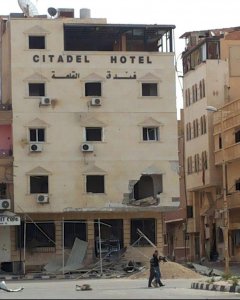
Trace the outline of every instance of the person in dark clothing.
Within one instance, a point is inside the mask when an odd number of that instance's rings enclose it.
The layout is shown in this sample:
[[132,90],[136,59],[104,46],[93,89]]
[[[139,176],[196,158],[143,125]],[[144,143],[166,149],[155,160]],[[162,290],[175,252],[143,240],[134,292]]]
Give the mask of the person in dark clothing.
[[150,260],[150,274],[148,282],[148,287],[152,287],[152,282],[155,277],[155,286],[159,285],[159,287],[164,286],[164,285],[161,281],[161,274],[160,270],[159,263],[161,260],[166,261],[166,258],[164,257],[158,256],[158,252],[156,249],[153,254],[153,256]]

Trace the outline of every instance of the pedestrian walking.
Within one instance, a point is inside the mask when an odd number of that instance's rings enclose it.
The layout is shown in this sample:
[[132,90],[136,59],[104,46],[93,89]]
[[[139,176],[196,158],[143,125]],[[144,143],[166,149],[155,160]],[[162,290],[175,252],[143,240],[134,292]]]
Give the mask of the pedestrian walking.
[[153,254],[153,256],[150,260],[150,273],[148,283],[148,287],[152,287],[152,282],[155,277],[153,284],[156,288],[159,284],[159,288],[160,287],[165,285],[161,282],[161,275],[159,263],[162,259],[162,261],[166,261],[166,258],[158,255],[158,251],[156,249]]

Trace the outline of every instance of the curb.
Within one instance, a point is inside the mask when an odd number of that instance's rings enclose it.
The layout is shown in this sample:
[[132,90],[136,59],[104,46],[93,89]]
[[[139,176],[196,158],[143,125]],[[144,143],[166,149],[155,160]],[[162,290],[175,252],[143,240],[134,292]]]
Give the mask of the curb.
[[37,274],[33,275],[12,275],[0,276],[0,281],[11,281],[28,280],[43,280],[58,279],[56,280],[63,279],[75,279],[75,276],[71,275],[42,275]]
[[229,286],[213,284],[205,283],[192,283],[191,286],[192,289],[197,289],[213,291],[229,292],[236,293],[240,293],[240,285],[236,285],[236,286],[233,285]]

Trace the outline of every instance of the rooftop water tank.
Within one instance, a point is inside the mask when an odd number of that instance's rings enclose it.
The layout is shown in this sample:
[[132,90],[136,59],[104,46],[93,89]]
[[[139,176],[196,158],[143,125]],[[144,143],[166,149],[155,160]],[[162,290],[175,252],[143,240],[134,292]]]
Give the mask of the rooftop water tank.
[[82,8],[81,10],[80,8],[80,18],[82,19],[91,18],[91,13],[90,9],[86,8]]

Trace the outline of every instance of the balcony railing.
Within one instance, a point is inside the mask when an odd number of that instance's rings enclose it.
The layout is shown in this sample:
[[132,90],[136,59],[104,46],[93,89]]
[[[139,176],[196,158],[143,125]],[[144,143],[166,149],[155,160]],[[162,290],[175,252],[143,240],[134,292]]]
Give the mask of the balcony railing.
[[[234,144],[225,148],[224,151],[225,162],[230,161],[240,158],[240,143],[235,143],[237,144]],[[220,148],[220,150],[215,152],[215,164],[217,165],[222,163],[223,155],[223,150],[222,152]]]
[[[232,193],[228,195],[227,196],[227,201],[228,209],[233,209],[240,208],[240,191],[237,191]],[[223,199],[222,197],[218,199],[217,198],[216,205],[216,210],[223,210]]]

